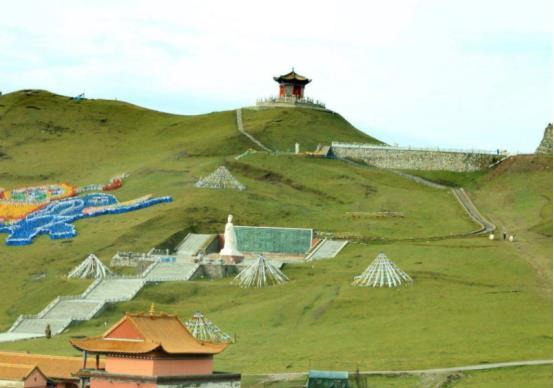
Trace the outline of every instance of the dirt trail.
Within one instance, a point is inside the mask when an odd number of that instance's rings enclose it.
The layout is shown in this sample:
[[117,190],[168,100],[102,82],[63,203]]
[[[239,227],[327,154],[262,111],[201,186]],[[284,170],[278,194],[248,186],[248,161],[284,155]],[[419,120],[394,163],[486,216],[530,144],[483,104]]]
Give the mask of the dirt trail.
[[236,118],[238,130],[249,139],[262,149],[268,152],[272,152],[272,150],[268,147],[263,144],[259,141],[253,136],[247,132],[245,130],[243,125],[242,112],[242,108],[241,110],[240,108],[236,110]]

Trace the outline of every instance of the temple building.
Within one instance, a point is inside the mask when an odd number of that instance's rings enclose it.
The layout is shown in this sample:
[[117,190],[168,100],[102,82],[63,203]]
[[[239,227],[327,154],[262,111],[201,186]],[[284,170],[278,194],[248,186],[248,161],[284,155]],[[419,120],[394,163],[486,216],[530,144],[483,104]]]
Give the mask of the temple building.
[[213,372],[213,356],[220,353],[229,345],[225,343],[215,343],[200,341],[194,338],[177,316],[163,313],[157,314],[151,309],[151,313],[127,314],[102,336],[80,339],[74,338],[69,341],[76,348],[82,351],[85,362],[89,356],[103,356],[105,367],[98,369],[82,369],[80,375],[83,380],[90,381],[90,388],[121,387],[200,387],[240,387],[241,374]]
[[296,73],[293,68],[291,72],[277,77],[272,77],[279,85],[279,97],[294,97],[298,99],[304,98],[304,89],[307,84],[311,82],[311,80],[307,78]]
[[273,78],[279,85],[278,93],[277,96],[261,99],[256,102],[256,107],[299,107],[325,110],[325,106],[322,102],[306,97],[304,93],[306,85],[312,82],[312,80],[295,72],[294,67],[290,72]]
[[47,379],[43,372],[35,365],[13,364],[0,363],[0,387],[21,388],[42,388],[47,386]]

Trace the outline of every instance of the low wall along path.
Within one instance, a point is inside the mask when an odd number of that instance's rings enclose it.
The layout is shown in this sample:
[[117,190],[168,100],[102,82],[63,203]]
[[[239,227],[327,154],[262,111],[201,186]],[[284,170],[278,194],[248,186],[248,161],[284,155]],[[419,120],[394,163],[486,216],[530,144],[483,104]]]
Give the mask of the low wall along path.
[[369,144],[348,143],[332,142],[331,151],[334,156],[342,159],[346,158],[362,160],[370,165],[381,168],[390,169],[423,170],[440,170],[460,172],[468,172],[482,170],[487,168],[491,165],[505,158],[506,155],[495,152],[480,150],[463,151],[461,150],[449,150],[414,148],[406,148],[385,146]]

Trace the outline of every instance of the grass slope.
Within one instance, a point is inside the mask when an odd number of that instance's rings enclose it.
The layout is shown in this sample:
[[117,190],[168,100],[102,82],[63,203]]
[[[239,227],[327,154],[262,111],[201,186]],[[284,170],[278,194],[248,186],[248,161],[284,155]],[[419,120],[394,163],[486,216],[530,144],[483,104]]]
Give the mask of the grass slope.
[[[101,182],[124,170],[132,175],[117,195],[121,201],[149,193],[174,196],[174,202],[126,214],[77,221],[78,237],[67,241],[51,241],[44,235],[29,247],[15,248],[0,245],[0,292],[11,297],[0,299],[0,326],[5,329],[22,313],[36,313],[58,294],[78,293],[89,283],[65,280],[65,273],[92,251],[106,262],[118,250],[146,251],[153,246],[168,246],[189,230],[208,232],[221,231],[228,213],[234,213],[239,224],[297,226],[364,237],[369,244],[352,244],[335,260],[287,266],[285,272],[293,281],[281,287],[259,290],[244,290],[231,286],[227,280],[166,283],[145,288],[132,302],[114,305],[92,321],[70,327],[63,335],[53,338],[0,344],[0,348],[66,354],[76,353],[66,342],[72,335],[97,335],[127,311],[146,310],[152,301],[162,310],[177,313],[185,319],[198,309],[239,340],[217,359],[217,368],[247,372],[302,371],[308,368],[365,369],[408,369],[550,357],[552,350],[552,297],[544,292],[545,285],[522,249],[523,240],[511,245],[481,238],[462,238],[431,241],[431,237],[463,233],[476,228],[448,192],[419,185],[383,170],[354,167],[343,162],[259,153],[236,160],[232,158],[252,145],[236,131],[234,111],[197,116],[168,115],[113,101],[85,101],[78,103],[45,92],[23,93],[0,96],[1,178],[5,188],[63,180],[76,184]],[[322,112],[263,110],[244,113],[245,128],[276,149],[288,149],[295,141],[312,146],[329,139],[353,141],[360,135],[339,117]],[[516,195],[514,207],[497,206],[498,196],[510,194],[521,183],[509,168],[504,175],[477,178],[481,188],[471,193],[487,217],[499,216],[515,228],[529,229],[543,221],[545,197],[551,196],[551,171],[525,172],[526,183],[534,193]],[[382,249],[416,280],[412,287],[395,290],[356,289],[349,285],[354,275],[359,274]],[[243,192],[195,189],[193,183],[222,163],[249,189]],[[371,213],[382,210],[402,212],[405,218],[352,217],[351,212]],[[547,258],[546,235],[544,244],[536,246],[537,253]],[[271,138],[281,125],[284,130],[282,139]]]
[[[333,141],[355,142],[374,143],[381,143],[381,142],[363,133],[352,126],[337,113],[328,111],[323,112],[309,109],[293,109],[276,108],[259,110],[243,109],[244,129],[253,135],[264,144],[270,144],[274,150],[293,152],[295,143],[299,143],[302,150],[312,151],[319,145],[329,145]],[[317,137],[312,135],[312,131],[317,133]]]

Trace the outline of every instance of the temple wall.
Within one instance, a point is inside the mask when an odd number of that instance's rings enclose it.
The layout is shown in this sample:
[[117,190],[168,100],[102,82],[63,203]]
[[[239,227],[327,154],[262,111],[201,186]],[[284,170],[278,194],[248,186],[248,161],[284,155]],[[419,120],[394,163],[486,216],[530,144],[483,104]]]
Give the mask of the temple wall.
[[204,375],[213,373],[213,357],[202,357],[183,359],[145,359],[117,357],[107,357],[105,366],[106,372],[116,374],[144,376],[173,376],[196,375]]
[[212,374],[213,370],[213,357],[206,357],[192,358],[184,360],[155,360],[154,365],[154,376],[172,376],[195,375],[203,375]]
[[459,172],[466,172],[483,170],[502,158],[506,155],[492,153],[464,151],[450,151],[415,149],[410,149],[382,146],[382,147],[370,145],[359,144],[333,143],[331,150],[332,155],[339,158],[347,158],[361,160],[370,165],[381,168],[390,169],[425,170],[441,170]]
[[34,370],[25,380],[24,387],[27,388],[38,388],[47,387],[47,380],[44,375],[37,370]]
[[107,373],[112,373],[128,375],[149,376],[153,376],[154,374],[153,359],[137,359],[113,357],[106,357],[105,368]]

